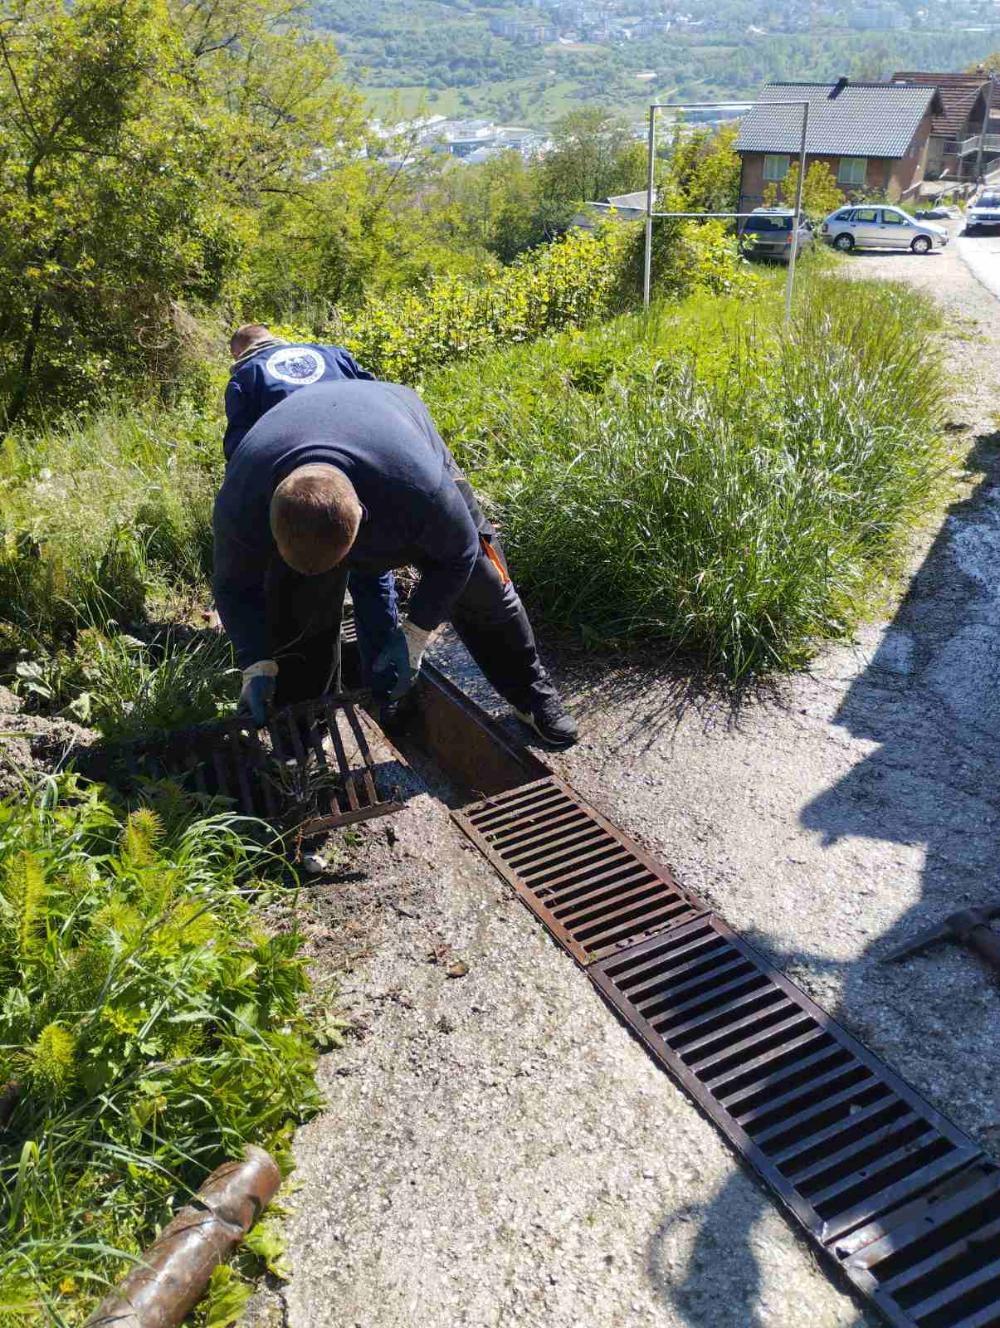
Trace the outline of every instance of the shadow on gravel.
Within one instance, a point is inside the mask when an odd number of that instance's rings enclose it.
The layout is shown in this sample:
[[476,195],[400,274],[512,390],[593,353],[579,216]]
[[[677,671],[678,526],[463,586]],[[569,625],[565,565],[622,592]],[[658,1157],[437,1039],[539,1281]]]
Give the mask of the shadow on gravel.
[[705,730],[736,727],[745,708],[780,696],[781,679],[751,678],[735,683],[720,674],[705,669],[696,656],[665,656],[664,645],[645,646],[601,656],[596,668],[594,654],[574,643],[560,642],[543,652],[551,659],[570,706],[583,719],[589,711],[612,707],[619,712],[627,702],[630,721],[624,724],[610,750],[650,751],[661,747],[665,736],[695,715]]
[[[780,953],[767,937],[751,938],[793,977],[840,992],[833,1013],[994,1156],[1000,1154],[1000,1100],[995,1079],[1000,1059],[1000,987],[972,955],[946,943],[900,964],[882,966],[883,955],[958,908],[996,899],[1000,891],[1000,433],[978,438],[965,463],[980,478],[972,497],[953,505],[870,663],[849,688],[833,722],[879,746],[803,810],[802,821],[829,845],[846,836],[924,847],[926,856],[918,897],[849,964],[807,953]],[[735,1173],[706,1208],[670,1214],[652,1239],[647,1256],[648,1275],[664,1300],[692,1328],[760,1328],[765,1321],[755,1307],[768,1300],[767,1323],[809,1323],[809,1306],[778,1303],[779,1287],[766,1288],[753,1248],[756,1226],[772,1201],[763,1189],[748,1190]],[[694,1223],[695,1235],[678,1241],[678,1226]],[[851,1328],[880,1321],[860,1311]],[[685,1272],[681,1282],[668,1266],[680,1257]],[[856,889],[871,894],[870,882],[859,878]]]

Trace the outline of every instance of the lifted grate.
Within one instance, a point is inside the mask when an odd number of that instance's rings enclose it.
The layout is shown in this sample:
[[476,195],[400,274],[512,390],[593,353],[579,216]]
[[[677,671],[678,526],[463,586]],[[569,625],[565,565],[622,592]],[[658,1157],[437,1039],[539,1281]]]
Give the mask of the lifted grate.
[[550,776],[488,798],[455,814],[456,821],[567,950],[583,965],[694,918],[707,907],[677,885],[669,869],[658,864],[558,778]]
[[978,1147],[714,915],[703,915],[591,967],[591,979],[653,1054],[706,1111],[811,1234],[894,1324],[934,1328],[999,1328],[1000,1319],[1000,1171]]
[[198,793],[231,799],[241,813],[297,828],[301,836],[398,810],[401,803],[380,793],[364,720],[351,703],[332,695],[285,708],[275,713],[265,728],[258,730],[246,715],[109,748],[91,749],[86,761],[86,772],[103,779],[134,784],[144,778],[174,777]]

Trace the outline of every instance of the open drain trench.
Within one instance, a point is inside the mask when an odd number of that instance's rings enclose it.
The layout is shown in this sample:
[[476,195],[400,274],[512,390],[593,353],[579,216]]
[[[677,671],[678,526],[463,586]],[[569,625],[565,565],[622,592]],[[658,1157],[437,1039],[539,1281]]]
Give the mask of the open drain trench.
[[[511,770],[507,788],[453,813],[454,819],[588,977],[655,1059],[713,1120],[819,1248],[898,1328],[1000,1328],[1000,1167],[723,921],[566,783],[529,756],[519,775]],[[467,698],[453,699],[481,740],[492,730],[501,743],[503,734]],[[454,765],[454,753],[433,741],[433,757]]]

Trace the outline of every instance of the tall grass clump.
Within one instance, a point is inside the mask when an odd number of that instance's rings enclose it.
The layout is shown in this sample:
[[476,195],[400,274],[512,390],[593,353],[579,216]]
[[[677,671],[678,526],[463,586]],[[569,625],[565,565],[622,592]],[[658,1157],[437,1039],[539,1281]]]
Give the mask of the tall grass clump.
[[213,1167],[252,1141],[283,1151],[291,1123],[316,1109],[315,1057],[301,1009],[307,985],[298,934],[266,935],[253,918],[252,901],[273,864],[269,854],[234,817],[192,818],[192,806],[178,788],[160,786],[156,804],[124,816],[111,808],[98,791],[65,779],[44,784],[31,798],[0,802],[0,1082],[17,1082],[21,1095],[0,1143],[0,1318],[5,1322],[76,1325]]
[[653,331],[658,357],[650,357],[650,325],[639,323],[631,338],[635,361],[621,351],[600,391],[566,388],[539,417],[520,412],[513,432],[497,417],[487,442],[481,429],[475,459],[501,514],[506,544],[521,583],[548,622],[579,632],[591,643],[647,640],[694,652],[731,676],[796,664],[817,640],[842,633],[860,614],[875,581],[888,570],[911,525],[935,492],[944,459],[941,427],[944,391],[933,343],[934,317],[930,304],[903,287],[814,277],[790,335],[782,337],[772,311],[737,328],[724,320],[698,349],[690,345],[689,329],[668,318]]
[[0,652],[63,640],[81,626],[111,620],[125,624],[142,619],[150,593],[169,586],[198,584],[204,580],[211,561],[211,503],[222,463],[217,421],[188,406],[167,410],[133,405],[107,408],[80,422],[67,421],[47,429],[11,433],[0,448]]

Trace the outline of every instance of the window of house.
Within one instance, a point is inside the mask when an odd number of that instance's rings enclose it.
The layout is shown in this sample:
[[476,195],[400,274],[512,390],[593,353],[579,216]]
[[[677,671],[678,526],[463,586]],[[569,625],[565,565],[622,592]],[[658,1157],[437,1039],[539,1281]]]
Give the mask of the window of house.
[[865,182],[867,171],[867,158],[859,157],[842,157],[839,162],[837,180],[838,184],[844,186],[862,186]]
[[767,154],[764,158],[764,168],[763,177],[765,181],[778,183],[784,180],[790,167],[790,156],[780,154]]

